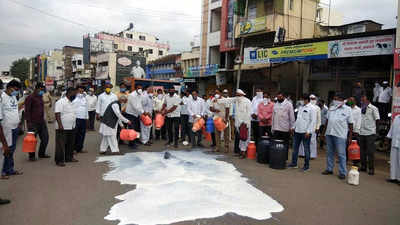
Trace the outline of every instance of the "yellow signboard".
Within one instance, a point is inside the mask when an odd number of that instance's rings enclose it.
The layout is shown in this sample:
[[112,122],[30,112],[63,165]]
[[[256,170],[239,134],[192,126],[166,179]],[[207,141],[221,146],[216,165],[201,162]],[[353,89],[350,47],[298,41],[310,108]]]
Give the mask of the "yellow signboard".
[[328,42],[317,42],[315,43],[311,43],[296,45],[287,46],[272,48],[268,49],[268,56],[271,62],[279,62],[290,61],[301,60],[322,59],[327,58],[328,52]]
[[241,35],[246,34],[262,31],[266,29],[266,17],[260,17],[258,18],[252,19],[245,22],[241,22],[240,25],[240,33]]

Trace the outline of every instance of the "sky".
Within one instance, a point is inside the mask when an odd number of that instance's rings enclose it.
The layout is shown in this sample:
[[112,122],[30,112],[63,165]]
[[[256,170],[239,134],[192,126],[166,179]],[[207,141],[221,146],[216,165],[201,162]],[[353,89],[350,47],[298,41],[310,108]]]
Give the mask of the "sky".
[[[199,38],[201,17],[201,0],[102,0],[65,0],[61,1],[49,0],[0,0],[0,7],[0,71],[8,70],[13,60],[23,57],[30,57],[54,49],[61,49],[64,45],[82,46],[82,35],[89,33],[95,33],[102,31],[116,33],[126,28],[130,22],[134,22],[136,30],[157,35],[161,42],[169,42],[172,52],[176,52],[190,49],[190,43],[195,37]],[[396,25],[396,0],[332,0],[332,7],[343,15],[345,23],[367,19],[371,19],[384,24],[384,28],[391,28]],[[322,0],[328,3],[329,0]]]

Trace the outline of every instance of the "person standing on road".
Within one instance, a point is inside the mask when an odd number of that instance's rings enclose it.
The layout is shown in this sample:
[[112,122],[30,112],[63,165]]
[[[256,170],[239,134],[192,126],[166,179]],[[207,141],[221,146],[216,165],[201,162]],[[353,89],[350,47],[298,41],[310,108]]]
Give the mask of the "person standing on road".
[[378,104],[378,99],[380,95],[383,91],[383,89],[377,81],[375,84],[375,86],[373,90],[373,104],[377,106]]
[[175,94],[175,90],[174,89],[170,89],[169,91],[169,95],[165,97],[165,102],[162,111],[163,111],[163,115],[166,115],[166,123],[168,135],[168,142],[165,144],[168,146],[172,144],[173,141],[174,143],[174,147],[177,148],[178,146],[179,131],[180,111],[179,105],[181,101],[181,100],[178,95]]
[[89,116],[88,111],[88,103],[86,98],[86,94],[84,92],[84,87],[80,86],[79,88],[78,86],[78,92],[75,99],[73,101],[73,106],[75,110],[76,114],[75,139],[75,151],[78,153],[87,153],[87,151],[83,150],[86,133],[86,127],[88,123]]
[[[317,148],[317,135],[319,131],[319,129],[321,125],[321,111],[319,107],[318,105],[317,107],[317,97],[313,94],[311,94],[310,97],[310,101],[309,101],[313,109],[314,109],[316,118],[315,119],[315,129],[311,135],[310,142],[310,158],[313,159],[317,158],[318,153]],[[305,157],[304,147],[303,144],[300,144],[299,156]]]
[[[152,115],[154,106],[153,99],[153,94],[152,96],[153,91],[152,87],[150,87],[145,91],[144,91],[142,96],[141,103],[143,108],[144,114],[152,118]],[[142,144],[149,146],[152,144],[150,140],[152,128],[152,125],[148,126],[145,126],[142,121],[140,121],[141,139]]]
[[[190,117],[189,118],[189,127],[192,127],[195,122],[199,119],[205,116],[205,106],[204,101],[202,98],[198,97],[198,95],[197,91],[193,91],[192,94],[192,98],[193,98],[189,103],[187,109]],[[201,143],[202,139],[202,131],[201,129],[196,132],[191,131],[191,135],[192,147],[204,147]],[[196,140],[196,136],[197,138],[197,143]]]
[[[140,124],[141,124],[140,119],[141,116],[144,112],[142,103],[142,99],[143,91],[142,86],[138,85],[135,91],[134,91],[128,95],[128,100],[126,110],[126,118],[131,121],[130,129],[134,129],[136,132],[141,133]],[[133,149],[137,149],[137,144],[140,140],[134,140],[129,143],[129,146]]]
[[186,90],[184,93],[184,96],[182,97],[182,101],[180,105],[181,107],[181,140],[182,142],[186,141],[186,135],[188,138],[188,142],[191,143],[191,128],[189,124],[189,117],[190,117],[187,107],[188,109],[188,105],[193,98],[192,97],[189,92],[189,91]]
[[18,103],[16,97],[19,93],[20,83],[15,80],[11,80],[7,85],[6,90],[2,93],[1,97],[2,111],[2,119],[1,123],[4,133],[6,134],[7,140],[6,139],[9,149],[9,153],[4,158],[3,166],[2,171],[2,176],[19,175],[23,173],[14,169],[14,153],[16,148],[16,144],[18,136],[19,130],[18,126],[20,121],[18,110],[19,110]]
[[258,111],[258,107],[263,100],[263,92],[260,88],[256,89],[256,94],[253,98],[251,104],[252,102],[252,109],[251,114],[252,112],[251,131],[252,135],[254,140],[257,146],[258,140],[260,138],[259,133],[259,121],[257,115]]
[[[36,84],[35,89],[32,94],[27,97],[25,101],[25,111],[24,116],[27,123],[28,130],[35,132],[35,135],[38,135],[40,139],[40,144],[38,154],[39,158],[50,158],[50,156],[46,154],[46,149],[48,144],[49,138],[48,128],[46,122],[44,118],[44,105],[42,96],[44,93],[44,85],[41,83]],[[29,153],[29,161],[35,161],[36,159],[35,153]]]
[[100,154],[105,155],[109,147],[113,154],[120,154],[119,151],[117,136],[117,131],[118,123],[122,128],[123,126],[122,122],[126,123],[131,126],[131,122],[121,114],[120,108],[120,104],[126,104],[127,100],[126,96],[121,96],[117,102],[117,100],[110,103],[107,107],[101,119],[101,123],[99,133],[102,134],[102,140],[100,146]]
[[305,155],[305,163],[303,169],[304,173],[309,170],[310,153],[310,145],[311,137],[315,132],[315,126],[317,118],[316,113],[317,113],[314,107],[310,102],[310,95],[305,94],[301,97],[304,104],[300,106],[297,116],[297,119],[294,126],[293,148],[292,159],[292,163],[287,167],[292,168],[298,168],[297,165],[298,156],[300,144],[303,144]]
[[[205,113],[206,119],[211,118],[211,120],[214,116],[214,112],[211,111],[210,108],[214,99],[214,91],[209,91],[208,98],[205,95],[203,99],[205,103]],[[216,147],[216,139],[215,132],[213,132],[211,133],[212,143],[210,147],[212,148]]]
[[325,103],[325,101],[320,99],[318,103],[318,105],[321,111],[321,125],[319,129],[320,141],[320,148],[322,148],[324,144],[324,139],[321,134],[325,129],[326,128],[327,116],[328,112],[328,108]]
[[53,123],[54,121],[54,117],[52,109],[51,111],[52,105],[52,99],[51,95],[49,91],[45,90],[43,96],[42,95],[44,106],[45,112],[48,124],[49,123]]
[[[219,131],[219,130],[215,128],[216,138],[216,144],[217,152],[221,152],[224,151],[225,153],[229,153],[229,131],[230,133],[229,124],[229,109],[230,104],[228,102],[224,101],[213,101],[211,106],[210,108],[215,114],[215,118],[222,118],[226,125],[227,125],[223,131]],[[217,100],[222,100],[226,98],[222,96],[221,97],[221,92],[217,89],[214,98]],[[224,142],[224,146],[222,145],[222,141],[221,136],[223,133]]]
[[257,112],[259,124],[259,133],[260,137],[264,136],[268,135],[267,136],[271,137],[272,135],[271,131],[272,119],[274,104],[275,103],[271,102],[269,93],[265,92],[264,92],[263,96],[263,100],[258,106]]
[[387,138],[392,140],[391,146],[390,161],[390,178],[386,180],[391,183],[395,183],[400,184],[400,115],[397,115],[394,120],[392,124],[391,128],[387,136]]
[[[3,115],[4,114],[0,113],[0,168],[3,168],[4,157],[9,155],[10,154],[10,150],[7,143],[6,139],[12,139],[12,137],[5,137],[5,135],[3,131],[3,126],[2,128],[1,122],[3,119]],[[0,205],[9,204],[11,201],[7,199],[4,199],[0,198]],[[1,176],[0,179],[9,179],[9,177],[7,176]],[[0,89],[3,89],[3,83],[0,79]],[[0,112],[2,112],[2,104],[0,104]]]
[[361,122],[359,134],[359,138],[361,154],[361,171],[366,171],[368,163],[368,175],[374,175],[374,155],[376,147],[375,148],[376,132],[376,124],[380,119],[379,110],[375,106],[371,104],[366,95],[361,98],[362,107],[361,112]]
[[105,91],[101,94],[99,95],[98,100],[96,106],[96,118],[100,123],[101,124],[101,118],[110,103],[118,100],[116,95],[115,94],[111,92],[111,90],[113,86],[108,81],[105,85]]
[[75,145],[75,136],[76,116],[76,112],[74,108],[73,102],[76,97],[76,88],[67,88],[66,96],[58,100],[55,105],[55,110],[56,122],[55,126],[56,132],[56,138],[55,161],[57,166],[64,167],[66,162],[79,162],[73,156],[73,152]]
[[89,119],[88,130],[93,131],[95,130],[94,125],[95,121],[96,111],[97,97],[98,96],[94,95],[94,89],[92,88],[90,88],[86,97],[86,99],[88,103],[88,111]]
[[327,165],[326,170],[321,174],[325,175],[329,175],[333,174],[334,163],[335,159],[335,152],[337,152],[339,159],[339,179],[345,179],[347,173],[346,162],[346,150],[347,142],[351,142],[352,138],[353,122],[354,124],[351,108],[344,104],[344,96],[340,93],[336,93],[331,107],[330,108],[328,113],[327,126],[325,133],[327,145],[327,159],[326,161]]
[[[157,90],[157,95],[154,99],[154,110],[155,114],[162,113],[163,106],[165,102],[165,97],[161,88]],[[167,140],[166,135],[166,125],[165,125],[161,127],[161,129],[155,131],[156,136],[156,140],[162,140],[160,139]]]
[[294,113],[293,106],[284,96],[282,93],[278,93],[277,98],[277,102],[278,103],[274,104],[274,109],[272,117],[272,129],[273,137],[276,139],[283,140],[286,144],[287,146],[289,143],[291,127],[292,128],[294,127],[295,119]]

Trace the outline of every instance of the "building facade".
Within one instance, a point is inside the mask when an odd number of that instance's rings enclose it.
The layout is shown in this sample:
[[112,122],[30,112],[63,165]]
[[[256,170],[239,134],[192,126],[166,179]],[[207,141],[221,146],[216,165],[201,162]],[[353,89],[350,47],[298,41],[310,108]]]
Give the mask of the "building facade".
[[183,76],[183,72],[181,66],[182,65],[181,58],[181,54],[171,54],[150,62],[147,66],[147,73],[149,77],[149,78],[153,79],[162,80],[172,80],[175,78],[182,78]]
[[[67,83],[63,84],[67,87],[71,87],[75,86],[75,75],[77,74],[78,70],[76,66],[77,66],[77,58],[82,58],[77,56],[79,55],[82,56],[83,54],[83,48],[79,47],[71,46],[65,46],[63,47],[64,61],[64,81]],[[73,62],[74,60],[75,64],[74,66]]]

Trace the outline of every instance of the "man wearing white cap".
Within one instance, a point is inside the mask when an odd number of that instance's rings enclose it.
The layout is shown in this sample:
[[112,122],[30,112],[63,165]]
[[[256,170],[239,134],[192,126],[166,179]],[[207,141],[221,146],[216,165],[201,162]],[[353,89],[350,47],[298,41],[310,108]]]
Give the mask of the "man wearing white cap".
[[388,82],[384,80],[383,85],[383,90],[380,94],[378,99],[380,116],[381,119],[387,118],[388,113],[391,111],[390,103],[391,103],[392,94],[392,90],[390,87]]
[[[311,108],[313,108],[315,112],[315,129],[312,133],[311,135],[310,146],[310,155],[311,159],[313,159],[317,158],[317,134],[321,125],[321,110],[317,104],[317,97],[313,94],[309,96],[310,98]],[[304,149],[303,142],[300,146],[299,152],[299,156],[305,156],[304,151]]]

